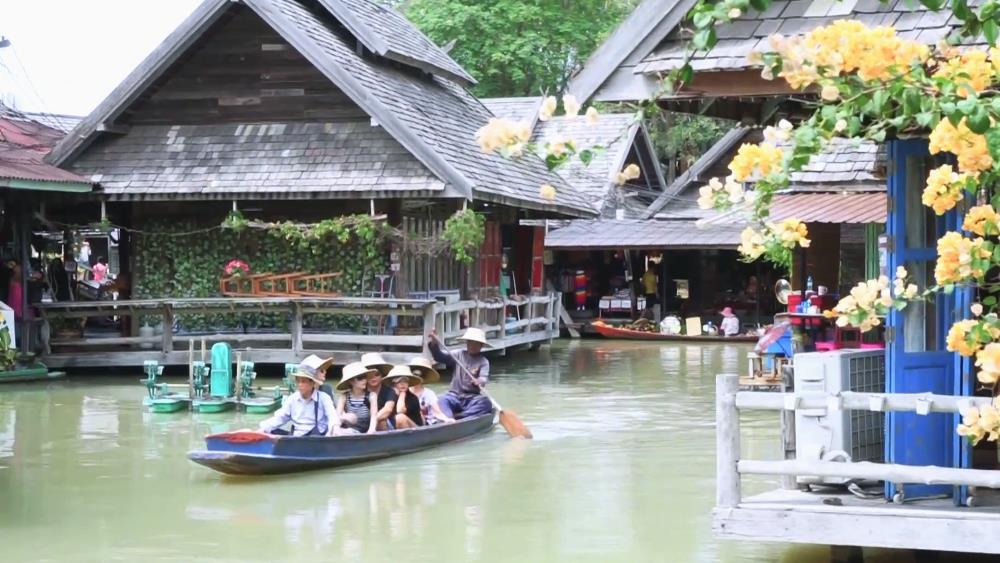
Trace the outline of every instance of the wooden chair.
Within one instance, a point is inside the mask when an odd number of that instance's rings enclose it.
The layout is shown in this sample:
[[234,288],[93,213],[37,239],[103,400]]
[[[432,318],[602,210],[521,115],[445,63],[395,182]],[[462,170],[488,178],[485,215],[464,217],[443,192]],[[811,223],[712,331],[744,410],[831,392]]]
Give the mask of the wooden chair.
[[342,276],[343,272],[335,272],[323,274],[299,275],[291,281],[290,290],[293,295],[309,297],[335,297],[341,294],[333,288],[333,283],[336,278]]

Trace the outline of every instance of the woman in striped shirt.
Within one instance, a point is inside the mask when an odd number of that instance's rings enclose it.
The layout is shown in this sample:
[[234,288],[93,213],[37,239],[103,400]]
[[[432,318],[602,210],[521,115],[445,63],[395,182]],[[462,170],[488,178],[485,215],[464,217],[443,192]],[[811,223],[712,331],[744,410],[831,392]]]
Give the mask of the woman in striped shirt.
[[369,373],[376,371],[365,367],[361,362],[353,362],[344,367],[341,381],[335,389],[341,393],[337,400],[337,412],[344,427],[358,433],[372,433],[376,432],[377,419],[371,414],[377,411],[377,395],[373,393],[366,394],[366,379]]

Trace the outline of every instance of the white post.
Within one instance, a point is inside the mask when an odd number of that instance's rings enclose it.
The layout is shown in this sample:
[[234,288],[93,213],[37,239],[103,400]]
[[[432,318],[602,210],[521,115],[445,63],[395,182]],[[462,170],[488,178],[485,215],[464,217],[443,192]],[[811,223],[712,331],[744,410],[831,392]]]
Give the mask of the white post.
[[740,477],[737,468],[740,452],[739,412],[735,402],[739,384],[739,376],[735,374],[719,374],[716,378],[716,429],[717,443],[716,508],[731,508],[737,506],[741,500]]
[[[436,323],[435,304],[433,303],[428,303],[424,305],[423,316],[423,324],[422,328],[423,338],[422,354],[427,357],[429,357],[430,353],[429,349],[430,333],[433,328],[436,328],[435,323]],[[442,341],[445,338],[443,334],[441,335]]]

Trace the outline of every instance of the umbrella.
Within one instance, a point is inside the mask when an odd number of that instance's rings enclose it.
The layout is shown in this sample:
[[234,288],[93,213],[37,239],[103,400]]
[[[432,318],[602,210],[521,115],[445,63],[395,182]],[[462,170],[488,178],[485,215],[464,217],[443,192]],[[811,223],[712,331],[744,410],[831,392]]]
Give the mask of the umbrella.
[[769,347],[780,339],[786,332],[790,328],[791,324],[788,320],[786,320],[779,323],[769,326],[764,333],[759,339],[755,347],[755,353],[764,353]]

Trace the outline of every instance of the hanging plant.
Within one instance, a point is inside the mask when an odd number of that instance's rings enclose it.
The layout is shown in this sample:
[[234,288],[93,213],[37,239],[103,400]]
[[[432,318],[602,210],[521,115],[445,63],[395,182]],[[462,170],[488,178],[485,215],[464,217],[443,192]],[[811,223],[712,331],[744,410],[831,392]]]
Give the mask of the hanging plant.
[[233,209],[223,221],[221,225],[223,229],[231,230],[238,233],[244,231],[249,224],[249,222],[238,209]]
[[485,239],[485,218],[471,209],[464,209],[458,211],[447,220],[441,238],[448,242],[456,260],[466,265],[471,265]]

